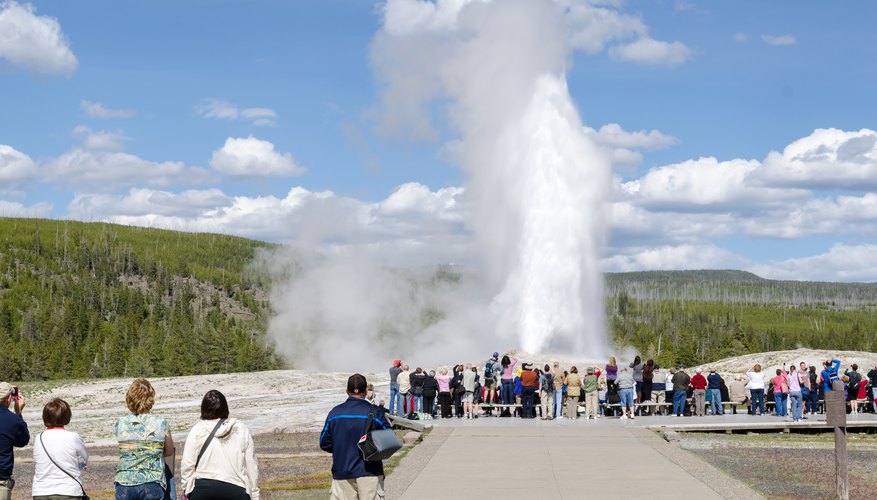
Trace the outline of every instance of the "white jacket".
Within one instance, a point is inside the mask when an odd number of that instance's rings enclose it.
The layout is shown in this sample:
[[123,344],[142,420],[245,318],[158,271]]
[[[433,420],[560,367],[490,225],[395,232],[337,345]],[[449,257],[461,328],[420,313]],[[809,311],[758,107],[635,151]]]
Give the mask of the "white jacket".
[[185,493],[189,494],[194,488],[196,478],[211,479],[234,484],[245,488],[252,500],[259,500],[258,470],[253,439],[247,427],[235,419],[231,418],[224,422],[208,445],[196,468],[196,460],[205,441],[215,426],[217,421],[201,420],[192,428],[185,442],[181,468],[181,485]]

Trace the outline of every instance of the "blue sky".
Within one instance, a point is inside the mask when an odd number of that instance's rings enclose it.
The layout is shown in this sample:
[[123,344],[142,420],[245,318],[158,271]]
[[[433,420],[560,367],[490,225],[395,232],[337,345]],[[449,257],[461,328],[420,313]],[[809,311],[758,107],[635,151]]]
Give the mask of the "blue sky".
[[[444,102],[431,100],[438,132],[427,141],[389,134],[382,128],[382,76],[372,63],[374,37],[388,26],[385,3],[362,0],[281,1],[75,2],[55,0],[0,3],[0,215],[100,220],[199,231],[217,231],[341,252],[365,249],[410,262],[466,261],[472,255],[464,186],[468,180],[447,151],[458,132],[443,120]],[[615,157],[610,233],[603,261],[606,270],[739,268],[776,278],[857,281],[877,281],[871,257],[877,248],[877,100],[877,33],[872,29],[877,7],[871,2],[834,3],[556,0],[568,11],[571,37],[566,73],[570,94],[593,140]],[[429,2],[398,0],[392,3],[403,13]]]

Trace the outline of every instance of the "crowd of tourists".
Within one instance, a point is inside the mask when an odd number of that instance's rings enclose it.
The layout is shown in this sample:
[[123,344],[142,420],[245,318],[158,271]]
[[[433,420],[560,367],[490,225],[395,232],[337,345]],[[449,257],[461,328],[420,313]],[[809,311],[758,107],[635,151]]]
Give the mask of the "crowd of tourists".
[[[191,429],[185,442],[180,469],[180,491],[191,500],[218,499],[259,499],[258,470],[253,439],[246,425],[230,417],[227,400],[219,390],[209,390],[201,401],[200,420]],[[175,448],[167,420],[152,413],[156,392],[147,379],[139,378],[133,381],[126,392],[125,401],[129,414],[115,419],[114,432],[118,442],[119,460],[114,477],[116,499],[168,500],[178,498],[174,475]],[[42,417],[46,430],[35,436],[33,442],[34,475],[32,485],[32,498],[48,500],[87,498],[81,475],[89,463],[89,455],[80,435],[65,428],[73,418],[70,405],[62,399],[53,398],[43,406]],[[31,441],[30,430],[20,414],[26,405],[26,398],[16,387],[0,381],[0,500],[12,499],[14,458],[13,448],[26,446]]]
[[616,416],[622,419],[633,419],[641,415],[662,415],[689,416],[724,415],[726,406],[735,415],[740,408],[753,415],[771,414],[798,422],[807,415],[822,412],[826,392],[835,390],[834,382],[841,382],[850,413],[875,412],[874,398],[877,394],[877,365],[864,375],[855,362],[842,371],[839,359],[824,361],[820,367],[803,362],[784,366],[769,374],[758,363],[744,373],[720,374],[713,368],[662,367],[652,359],[643,361],[638,355],[629,363],[619,364],[614,356],[604,364],[587,366],[580,370],[577,366],[562,367],[557,361],[541,366],[519,360],[511,353],[495,353],[483,364],[458,364],[449,369],[444,367],[427,371],[417,366],[413,371],[401,360],[394,360],[391,366],[388,413],[415,419],[452,418],[475,418],[487,416],[552,419],[559,418],[575,419],[581,415],[589,420],[604,416]]

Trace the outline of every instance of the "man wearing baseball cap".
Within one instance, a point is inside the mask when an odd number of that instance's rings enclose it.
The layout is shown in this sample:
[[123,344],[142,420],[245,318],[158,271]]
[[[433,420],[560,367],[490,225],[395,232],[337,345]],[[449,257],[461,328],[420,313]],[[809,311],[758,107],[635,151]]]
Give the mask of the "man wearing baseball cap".
[[[14,485],[13,474],[14,457],[13,448],[26,446],[29,442],[30,436],[27,425],[21,417],[21,413],[25,406],[25,398],[17,392],[17,388],[6,382],[0,382],[0,500],[11,500],[11,492]],[[9,410],[9,404],[13,404],[14,413]]]
[[[484,370],[484,383],[485,393],[484,402],[489,405],[497,402],[497,382],[502,369],[502,367],[498,360],[499,356],[499,352],[493,352],[491,358],[487,360]],[[492,415],[492,407],[488,406],[486,410],[486,415]]]

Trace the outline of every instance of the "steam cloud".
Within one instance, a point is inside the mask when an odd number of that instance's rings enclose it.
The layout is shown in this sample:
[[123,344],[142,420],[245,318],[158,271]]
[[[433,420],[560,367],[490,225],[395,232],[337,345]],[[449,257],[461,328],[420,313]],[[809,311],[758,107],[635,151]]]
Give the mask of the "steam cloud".
[[[518,346],[529,352],[561,352],[596,359],[606,356],[600,252],[604,242],[604,199],[610,188],[610,162],[586,134],[566,86],[565,69],[572,47],[567,0],[437,0],[389,0],[384,7],[384,24],[371,45],[371,65],[382,86],[382,127],[385,132],[420,139],[441,139],[439,130],[452,130],[456,137],[445,141],[445,152],[467,175],[468,228],[474,232],[481,263],[472,271],[479,277],[448,285],[419,273],[387,270],[368,259],[346,256],[309,260],[273,291],[272,301],[279,310],[268,329],[296,367],[346,367],[383,366],[394,357],[415,356],[420,363],[448,363],[508,346]],[[446,127],[433,127],[434,118],[447,119]],[[435,108],[447,112],[433,118]],[[442,312],[433,319],[430,311]]]

